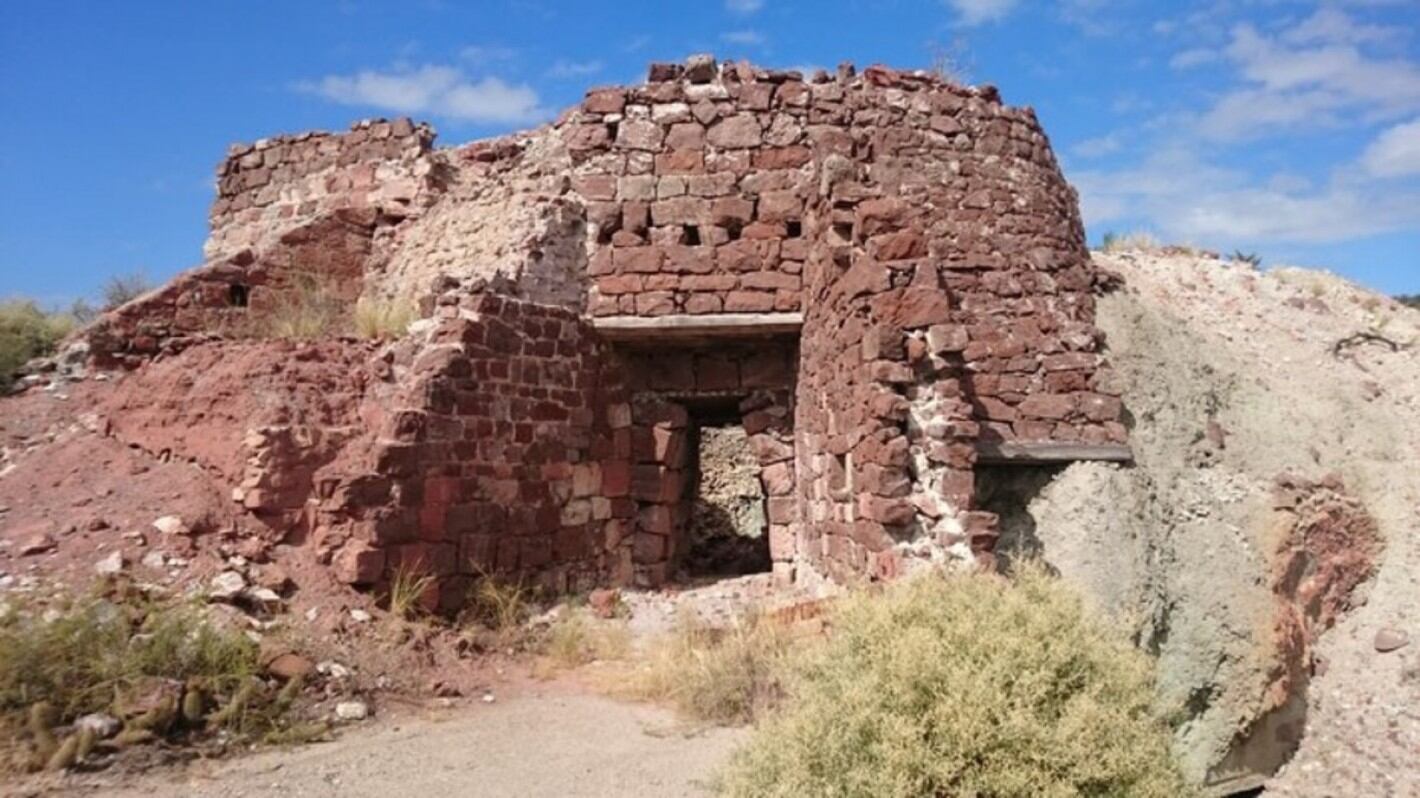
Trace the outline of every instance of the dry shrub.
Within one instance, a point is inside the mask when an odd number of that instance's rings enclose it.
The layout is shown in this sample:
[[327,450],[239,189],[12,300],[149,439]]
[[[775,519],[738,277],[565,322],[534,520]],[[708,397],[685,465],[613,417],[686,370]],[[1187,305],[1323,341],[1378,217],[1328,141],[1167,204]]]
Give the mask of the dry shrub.
[[1089,618],[1075,595],[1036,569],[1028,569],[1013,583],[993,576],[925,577],[891,587],[880,594],[849,597],[833,615],[830,639],[793,668],[785,709],[760,728],[751,743],[736,755],[722,780],[725,793],[736,796],[1066,796],[1081,795],[1176,796],[1189,794],[1170,757],[1168,731],[1152,710],[1152,662]]
[[435,584],[435,577],[425,571],[421,562],[410,565],[401,565],[392,576],[388,591],[388,605],[390,616],[402,620],[412,620],[423,612],[423,597]]
[[77,321],[72,315],[60,313],[48,313],[42,310],[32,301],[13,300],[0,303],[0,395],[9,390],[15,373],[31,359],[51,354],[60,340],[77,326]]
[[543,658],[534,669],[539,676],[548,677],[560,670],[576,668],[600,660],[614,660],[626,657],[631,652],[631,639],[629,631],[622,622],[596,620],[585,609],[569,607],[549,628],[543,643]]
[[296,276],[289,287],[279,292],[271,308],[265,313],[253,319],[258,337],[300,340],[309,340],[342,333],[347,328],[349,321],[347,304],[326,281],[313,275],[302,274]]
[[460,619],[462,625],[477,624],[486,628],[495,634],[501,644],[509,644],[522,630],[522,626],[531,613],[534,591],[521,580],[506,581],[484,573],[468,592]]
[[781,696],[783,682],[795,638],[786,626],[752,612],[725,629],[716,629],[688,616],[681,616],[673,633],[650,649],[648,660],[632,679],[630,693],[643,699],[667,702],[693,718],[720,723],[749,723],[773,707]]
[[1134,232],[1119,234],[1110,232],[1103,236],[1101,249],[1105,252],[1112,253],[1132,251],[1154,252],[1162,249],[1163,245],[1155,236],[1146,232]]
[[354,324],[357,334],[364,338],[379,340],[397,338],[402,336],[416,316],[415,308],[409,300],[395,297],[363,297],[357,302],[354,313]]

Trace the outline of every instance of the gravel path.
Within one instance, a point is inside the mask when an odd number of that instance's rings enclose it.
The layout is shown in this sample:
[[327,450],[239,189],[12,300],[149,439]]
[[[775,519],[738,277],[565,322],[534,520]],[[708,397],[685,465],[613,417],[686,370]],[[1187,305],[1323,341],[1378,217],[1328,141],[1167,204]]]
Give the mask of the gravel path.
[[218,798],[337,796],[344,798],[407,796],[560,796],[629,796],[641,798],[710,795],[708,780],[747,732],[738,729],[690,728],[667,711],[584,694],[554,693],[522,696],[487,706],[481,704],[374,723],[366,728],[349,730],[336,742],[193,766],[185,770],[157,773],[120,784],[90,784],[95,794],[133,798],[186,798],[197,795]]

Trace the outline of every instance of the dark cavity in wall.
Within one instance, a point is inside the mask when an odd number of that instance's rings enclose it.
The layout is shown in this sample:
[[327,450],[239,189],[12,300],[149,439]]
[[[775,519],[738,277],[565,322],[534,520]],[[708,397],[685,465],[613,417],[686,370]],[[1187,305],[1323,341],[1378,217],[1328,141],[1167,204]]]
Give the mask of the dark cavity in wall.
[[1000,465],[978,465],[975,472],[977,500],[980,509],[998,514],[1000,518],[1000,537],[996,550],[997,554],[1009,557],[1034,557],[1042,554],[1042,545],[1037,533],[1035,520],[1029,511],[1030,503],[1042,493],[1065,468],[1065,464]]
[[725,578],[771,570],[767,515],[759,465],[751,449],[738,410],[738,397],[702,398],[686,404],[690,413],[691,479],[692,491],[688,497],[690,505],[686,523],[681,571],[686,579]]

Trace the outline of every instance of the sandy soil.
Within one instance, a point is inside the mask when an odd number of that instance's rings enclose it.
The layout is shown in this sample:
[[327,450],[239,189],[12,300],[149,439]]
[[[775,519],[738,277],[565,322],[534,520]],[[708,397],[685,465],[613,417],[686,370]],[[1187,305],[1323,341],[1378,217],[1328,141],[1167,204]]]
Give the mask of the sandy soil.
[[473,701],[452,709],[426,711],[349,728],[336,742],[284,751],[271,751],[228,761],[195,763],[184,769],[161,771],[120,782],[100,776],[70,776],[54,794],[114,796],[118,798],[245,798],[259,796],[340,796],[344,798],[445,795],[594,797],[627,796],[641,798],[709,795],[713,773],[747,733],[741,729],[689,727],[667,711],[653,707],[622,703],[561,688],[551,688],[488,705]]

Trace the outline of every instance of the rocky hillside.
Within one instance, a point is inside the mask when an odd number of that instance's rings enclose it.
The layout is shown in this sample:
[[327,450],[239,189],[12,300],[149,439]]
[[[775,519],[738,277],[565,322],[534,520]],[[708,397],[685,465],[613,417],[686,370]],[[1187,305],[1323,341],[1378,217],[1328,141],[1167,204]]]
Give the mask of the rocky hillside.
[[1285,268],[1264,271],[1211,258],[1136,252],[1095,255],[1101,265],[1122,275],[1124,286],[1101,301],[1099,319],[1130,410],[1135,467],[1080,462],[1056,473],[1001,477],[996,503],[1029,502],[1015,512],[1004,506],[1012,545],[1037,552],[1133,630],[1139,642],[1161,658],[1161,701],[1182,713],[1177,745],[1191,777],[1244,788],[1287,761],[1268,789],[1280,795],[1400,795],[1420,792],[1413,758],[1420,745],[1420,650],[1404,641],[1417,638],[1416,598],[1420,591],[1420,371],[1420,313],[1325,273]]

